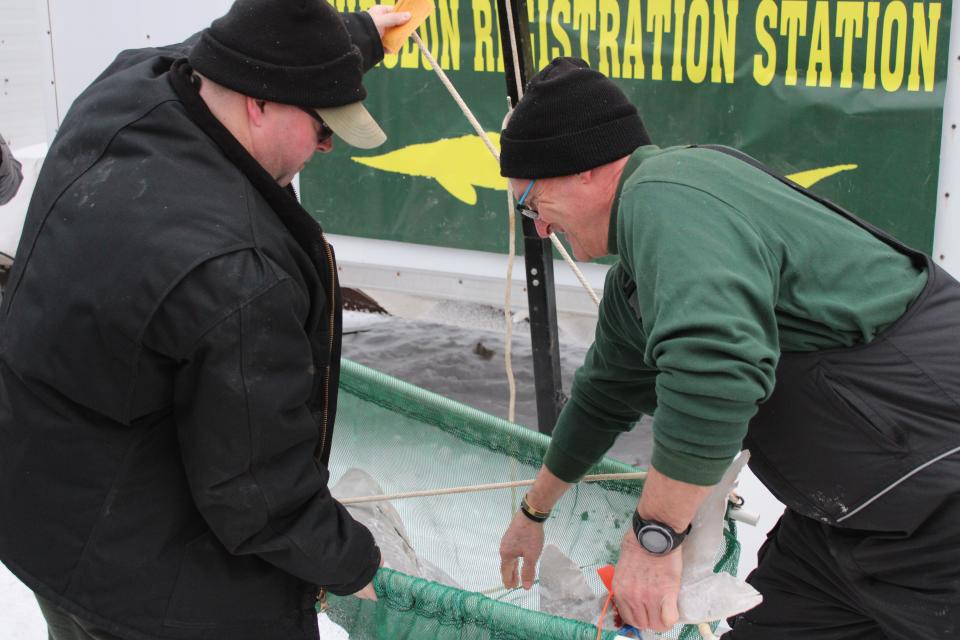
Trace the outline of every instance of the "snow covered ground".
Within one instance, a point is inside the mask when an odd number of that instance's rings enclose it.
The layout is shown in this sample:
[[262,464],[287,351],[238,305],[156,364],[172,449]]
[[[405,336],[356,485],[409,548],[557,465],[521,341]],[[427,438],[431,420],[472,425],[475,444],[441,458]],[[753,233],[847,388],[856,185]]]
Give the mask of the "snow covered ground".
[[[27,588],[0,563],[0,637],[4,640],[47,640],[47,629],[32,592]],[[346,640],[349,636],[343,629],[332,622],[324,615],[319,616],[321,640]]]
[[47,637],[45,625],[39,609],[31,591],[27,588],[0,563],[0,635],[7,640],[43,640]]

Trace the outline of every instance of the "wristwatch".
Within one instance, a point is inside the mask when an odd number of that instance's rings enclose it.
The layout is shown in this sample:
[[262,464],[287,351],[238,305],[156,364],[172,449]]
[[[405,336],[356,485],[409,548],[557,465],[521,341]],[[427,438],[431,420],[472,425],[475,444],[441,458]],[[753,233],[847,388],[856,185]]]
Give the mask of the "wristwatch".
[[636,510],[633,515],[633,529],[639,543],[647,553],[658,556],[665,556],[677,548],[691,531],[692,525],[688,526],[682,533],[674,531],[669,525],[655,520],[649,520],[643,519]]

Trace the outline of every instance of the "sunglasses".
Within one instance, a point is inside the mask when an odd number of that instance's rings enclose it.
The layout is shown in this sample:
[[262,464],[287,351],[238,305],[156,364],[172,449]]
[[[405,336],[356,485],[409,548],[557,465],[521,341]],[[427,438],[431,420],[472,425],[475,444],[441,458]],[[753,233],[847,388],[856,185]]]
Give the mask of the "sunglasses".
[[317,140],[318,144],[326,141],[333,136],[334,132],[324,120],[320,116],[315,109],[301,106],[299,108],[310,116],[319,123],[320,127],[317,136]]
[[536,180],[532,180],[527,187],[515,205],[515,209],[518,214],[525,216],[533,220],[538,220],[540,215],[539,212],[525,204],[523,204]]

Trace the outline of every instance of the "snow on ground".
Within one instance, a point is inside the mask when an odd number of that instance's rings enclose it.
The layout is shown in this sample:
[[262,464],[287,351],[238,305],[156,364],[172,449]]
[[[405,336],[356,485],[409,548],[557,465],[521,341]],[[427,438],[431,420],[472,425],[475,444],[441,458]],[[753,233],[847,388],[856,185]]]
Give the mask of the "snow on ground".
[[[4,640],[46,640],[48,636],[44,621],[32,592],[7,570],[4,565],[0,564],[0,637]],[[321,640],[345,640],[349,637],[346,631],[331,621],[324,613],[319,618]]]
[[7,640],[43,640],[47,638],[46,627],[39,609],[31,591],[6,569],[5,565],[0,564],[0,635]]

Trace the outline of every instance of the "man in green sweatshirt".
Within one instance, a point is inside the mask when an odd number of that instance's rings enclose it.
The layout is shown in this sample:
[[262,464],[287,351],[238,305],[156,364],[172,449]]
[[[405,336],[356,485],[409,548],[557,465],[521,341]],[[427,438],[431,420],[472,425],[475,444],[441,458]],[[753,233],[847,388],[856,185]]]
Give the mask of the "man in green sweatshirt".
[[576,58],[557,58],[533,79],[501,137],[501,169],[518,199],[518,211],[535,219],[539,233],[563,232],[580,261],[617,253],[620,260],[607,275],[595,340],[575,378],[571,398],[559,418],[543,467],[500,543],[503,584],[531,588],[544,539],[543,523],[554,505],[643,413],[654,417],[654,447],[647,481],[630,530],[624,537],[614,583],[616,604],[625,621],[641,628],[663,631],[675,624],[682,565],[677,551],[701,502],[742,448],[751,450],[751,469],[788,508],[760,553],[758,569],[747,579],[764,595],[764,604],[731,620],[729,639],[946,638],[960,634],[960,285],[926,257],[842,209],[773,174],[747,156],[724,147],[653,147],[635,108],[614,84]]

